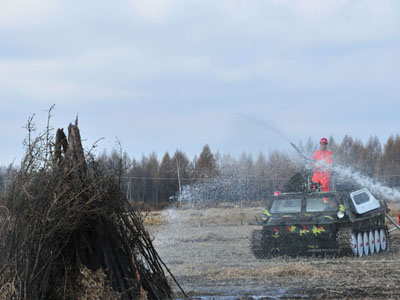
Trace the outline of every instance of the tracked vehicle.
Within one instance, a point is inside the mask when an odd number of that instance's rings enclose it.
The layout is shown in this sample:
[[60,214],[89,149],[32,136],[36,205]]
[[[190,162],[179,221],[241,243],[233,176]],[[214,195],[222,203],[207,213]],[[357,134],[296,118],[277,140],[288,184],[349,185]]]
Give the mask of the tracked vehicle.
[[390,250],[389,233],[384,219],[389,210],[385,201],[377,199],[367,188],[356,189],[352,186],[329,192],[321,192],[318,187],[309,185],[303,186],[303,178],[299,181],[303,187],[300,192],[292,191],[275,196],[271,196],[267,201],[265,209],[261,216],[253,225],[259,226],[252,233],[251,248],[254,255],[258,258],[264,258],[277,255],[285,255],[294,256],[312,254],[326,254],[362,256]]

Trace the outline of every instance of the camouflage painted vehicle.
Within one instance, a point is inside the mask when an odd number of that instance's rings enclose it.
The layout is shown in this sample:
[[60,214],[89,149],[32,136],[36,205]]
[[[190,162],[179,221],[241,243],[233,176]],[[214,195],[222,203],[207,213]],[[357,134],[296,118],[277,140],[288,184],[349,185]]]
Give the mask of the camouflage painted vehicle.
[[272,196],[268,199],[265,209],[260,218],[253,224],[259,227],[252,232],[251,248],[254,255],[258,258],[264,258],[277,255],[285,255],[294,256],[312,254],[325,254],[362,256],[389,250],[389,238],[388,229],[385,223],[385,215],[389,210],[384,200],[379,200],[366,188],[350,191],[341,191],[323,192],[307,189],[300,192],[283,193],[277,196]]

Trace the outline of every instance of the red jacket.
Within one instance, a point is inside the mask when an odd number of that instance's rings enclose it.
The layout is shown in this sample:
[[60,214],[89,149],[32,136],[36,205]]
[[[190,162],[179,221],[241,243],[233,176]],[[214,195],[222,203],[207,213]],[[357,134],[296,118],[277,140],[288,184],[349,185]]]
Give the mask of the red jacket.
[[312,164],[313,168],[316,173],[330,173],[332,169],[333,160],[332,156],[332,152],[326,150],[322,152],[321,150],[317,150],[319,151],[315,151],[311,158],[315,160],[316,162]]

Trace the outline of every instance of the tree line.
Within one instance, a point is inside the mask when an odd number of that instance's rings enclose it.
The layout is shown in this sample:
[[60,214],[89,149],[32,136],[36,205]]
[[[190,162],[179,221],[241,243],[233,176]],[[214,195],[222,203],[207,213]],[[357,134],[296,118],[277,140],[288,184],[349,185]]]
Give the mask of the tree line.
[[[153,205],[159,205],[176,200],[179,195],[184,199],[191,201],[198,201],[206,199],[231,202],[260,200],[270,195],[276,190],[282,190],[288,179],[303,167],[300,155],[293,151],[289,153],[277,150],[265,155],[261,153],[254,157],[250,154],[244,153],[238,157],[234,157],[228,154],[213,153],[209,146],[205,145],[199,155],[190,160],[183,151],[178,150],[171,156],[167,151],[160,160],[154,152],[147,156],[143,155],[140,159],[131,158],[127,153],[114,149],[110,154],[104,153],[98,156],[97,161],[106,172],[115,173],[121,178],[121,186],[130,200],[137,203],[145,203]],[[371,136],[365,144],[359,139],[346,135],[341,142],[336,142],[333,137],[329,138],[328,149],[333,152],[335,163],[343,166],[350,167],[364,174],[378,179],[390,187],[400,187],[400,135],[391,135],[383,145],[376,136]],[[305,143],[301,142],[296,145],[307,157],[311,157],[312,153],[319,148],[318,142],[309,138]],[[3,167],[0,171],[0,182],[9,177],[10,170]],[[1,184],[0,189],[4,189],[5,184]]]
[[[244,153],[238,157],[234,157],[228,154],[213,153],[208,145],[205,145],[199,155],[190,160],[184,152],[178,150],[171,156],[167,151],[160,161],[154,152],[138,160],[131,158],[126,153],[122,154],[114,150],[111,155],[103,154],[98,160],[109,170],[122,170],[121,177],[121,185],[127,192],[127,197],[133,201],[156,204],[176,200],[177,195],[189,196],[185,199],[196,201],[203,200],[193,198],[212,198],[217,201],[226,201],[233,202],[246,200],[250,201],[263,199],[277,190],[282,190],[288,179],[303,167],[301,157],[293,151],[289,153],[277,150],[265,155],[261,153],[254,157],[250,154]],[[400,187],[400,135],[393,135],[382,145],[377,136],[371,136],[365,144],[359,139],[346,135],[341,142],[336,142],[333,137],[329,138],[328,149],[333,152],[335,163],[343,166],[350,167],[368,176],[378,179],[390,187]],[[304,143],[300,142],[297,146],[307,157],[311,157],[312,153],[319,148],[319,143],[310,138]]]

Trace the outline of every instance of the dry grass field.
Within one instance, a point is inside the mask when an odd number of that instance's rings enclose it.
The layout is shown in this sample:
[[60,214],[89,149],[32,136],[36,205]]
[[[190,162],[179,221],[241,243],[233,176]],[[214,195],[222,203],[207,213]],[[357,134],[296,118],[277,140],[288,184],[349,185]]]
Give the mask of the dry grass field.
[[[320,299],[400,299],[400,231],[391,232],[391,252],[361,258],[351,257],[331,258],[300,257],[296,258],[282,257],[260,260],[255,258],[250,251],[250,236],[254,226],[247,224],[262,212],[262,207],[243,208],[235,207],[196,209],[171,209],[160,212],[153,212],[147,218],[146,225],[153,236],[155,248],[187,294],[197,300],[201,296],[209,296],[201,299]],[[179,297],[179,290],[176,285],[174,289]]]

